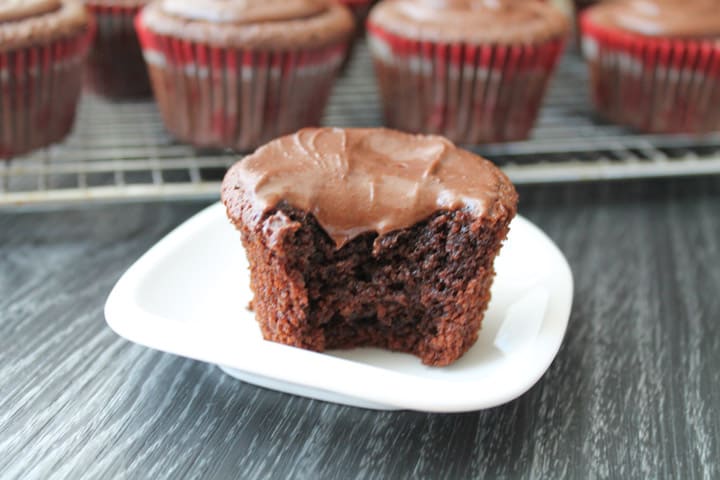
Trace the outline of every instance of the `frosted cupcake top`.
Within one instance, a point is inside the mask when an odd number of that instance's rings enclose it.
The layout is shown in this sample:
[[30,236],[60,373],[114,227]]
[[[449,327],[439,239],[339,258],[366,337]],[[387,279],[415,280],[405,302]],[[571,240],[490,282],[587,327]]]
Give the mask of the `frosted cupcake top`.
[[44,45],[55,39],[70,37],[77,35],[88,27],[88,16],[82,3],[75,0],[0,0],[0,51],[5,51],[39,45]]
[[617,0],[599,4],[589,9],[586,14],[589,21],[599,25],[652,37],[689,38],[720,38],[720,1],[716,0]]
[[308,18],[321,14],[327,10],[328,5],[326,1],[320,0],[247,0],[243,1],[223,0],[163,0],[163,6],[165,11],[174,15],[194,20],[202,20],[211,22],[245,24],[252,23],[281,21]]
[[568,33],[569,23],[565,15],[557,8],[540,0],[384,0],[371,11],[369,23],[390,32],[414,39],[450,43],[455,42],[485,44],[490,43],[511,44],[534,43],[561,37]]
[[458,147],[444,137],[428,135],[415,135],[382,128],[370,129],[308,128],[270,142],[232,167],[223,181],[222,196],[230,217],[250,228],[257,228],[264,219],[264,215],[282,202],[313,215],[338,248],[359,235],[368,232],[375,232],[380,235],[410,227],[439,211],[467,210],[477,217],[493,218],[516,208],[517,194],[507,177],[491,162]]
[[272,49],[303,49],[322,46],[347,40],[352,33],[354,26],[352,17],[348,9],[333,0],[157,0],[145,8],[142,14],[143,25],[158,34],[184,38],[197,42],[226,47],[243,47]]

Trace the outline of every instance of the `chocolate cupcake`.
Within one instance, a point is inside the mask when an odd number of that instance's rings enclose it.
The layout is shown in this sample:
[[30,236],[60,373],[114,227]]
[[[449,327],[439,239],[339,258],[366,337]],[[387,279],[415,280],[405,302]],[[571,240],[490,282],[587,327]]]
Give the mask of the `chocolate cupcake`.
[[527,138],[535,122],[550,76],[554,69],[569,29],[569,23],[565,15],[550,3],[534,0],[384,0],[372,9],[367,25],[370,44],[383,101],[385,120],[389,126],[413,132],[442,134],[457,142],[466,144],[521,140]]
[[667,0],[619,0],[605,2],[586,10],[581,19],[583,48],[590,70],[594,104],[601,115],[612,121],[644,132],[655,133],[703,133],[720,131],[720,4],[715,0],[688,0],[680,2]]
[[88,59],[88,67],[86,71],[86,84],[92,91],[103,96],[114,99],[146,97],[152,94],[147,71],[134,26],[134,18],[140,10],[150,0],[83,0],[97,21],[98,31]]
[[353,18],[346,8],[332,0],[157,0],[146,7],[137,18],[136,25],[150,73],[153,87],[166,127],[177,138],[200,147],[220,147],[248,150],[278,136],[306,126],[319,124],[336,75],[353,31]]
[[60,141],[65,138],[72,128],[82,83],[83,66],[92,36],[92,24],[82,4],[73,0],[24,0],[0,2],[0,90],[0,158],[8,159]]
[[517,193],[507,177],[490,162],[456,146],[439,136],[418,136],[385,129],[324,129],[306,129],[269,143],[231,168],[224,179],[221,195],[230,219],[240,232],[249,259],[254,310],[265,339],[315,351],[364,346],[374,346],[413,354],[429,365],[447,365],[458,359],[475,343],[488,302],[494,275],[493,264],[516,211]]

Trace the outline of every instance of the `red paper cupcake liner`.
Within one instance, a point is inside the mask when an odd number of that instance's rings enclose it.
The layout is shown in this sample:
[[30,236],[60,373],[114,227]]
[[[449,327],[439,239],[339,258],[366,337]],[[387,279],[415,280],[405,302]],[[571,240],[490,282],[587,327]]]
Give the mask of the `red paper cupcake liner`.
[[650,38],[604,27],[593,23],[588,14],[581,16],[583,50],[589,66],[594,104],[599,113],[611,121],[648,133],[706,133],[720,130],[720,43],[712,40],[698,40]]
[[408,39],[386,31],[368,22],[368,33],[383,103],[386,125],[411,132],[441,134],[458,143],[472,144],[520,140],[528,137],[535,123],[549,79],[555,67],[563,45],[562,38],[535,45],[496,45],[446,44]]
[[68,135],[74,123],[76,108],[82,87],[83,66],[95,31],[93,21],[89,28],[81,34],[72,38],[60,39],[46,45],[40,45],[0,53],[0,158],[9,159],[60,141]]
[[134,25],[134,19],[142,6],[112,6],[96,4],[87,4],[87,8],[95,17],[98,27],[98,31],[88,59],[88,67],[86,71],[86,84],[90,90],[110,98],[129,98],[150,96],[152,92],[146,65],[144,61]]
[[346,43],[308,51],[282,51],[272,52],[216,47],[156,34],[145,28],[139,14],[136,24],[157,101],[167,129],[177,138],[200,147],[233,148],[239,150],[249,150],[277,137],[320,122],[340,64],[346,51]]

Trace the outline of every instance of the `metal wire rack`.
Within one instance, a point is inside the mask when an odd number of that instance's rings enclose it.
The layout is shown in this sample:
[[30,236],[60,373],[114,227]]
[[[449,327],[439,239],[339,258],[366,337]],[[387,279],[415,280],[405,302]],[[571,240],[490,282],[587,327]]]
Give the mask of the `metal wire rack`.
[[[225,170],[239,158],[230,152],[203,152],[175,142],[165,131],[153,102],[112,103],[87,95],[81,102],[75,131],[64,143],[9,162],[0,162],[0,206],[31,204],[167,198],[213,198],[219,196],[219,185]],[[470,147],[501,165],[516,184],[695,175],[720,173],[720,134],[702,137],[640,135],[600,120],[594,115],[588,99],[586,69],[581,59],[571,52],[566,55],[553,82],[532,139],[521,142]],[[360,45],[347,72],[338,82],[325,117],[325,124],[344,126],[377,126],[382,122],[370,58],[365,45]]]

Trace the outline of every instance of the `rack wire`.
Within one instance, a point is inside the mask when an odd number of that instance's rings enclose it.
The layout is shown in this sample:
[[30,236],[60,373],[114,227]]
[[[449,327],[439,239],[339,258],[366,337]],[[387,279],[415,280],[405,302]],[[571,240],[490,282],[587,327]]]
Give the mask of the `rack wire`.
[[[159,199],[217,198],[224,171],[239,158],[231,152],[200,151],[174,141],[165,131],[154,102],[111,103],[87,94],[81,102],[75,132],[63,143],[8,162],[0,161],[0,206],[31,204]],[[588,99],[587,72],[581,59],[572,52],[565,56],[552,84],[532,138],[528,141],[469,147],[499,164],[516,184],[700,175],[720,173],[720,134],[694,138],[683,136],[642,135],[602,121],[595,116]],[[359,45],[352,63],[335,88],[325,119],[327,125],[352,126],[378,126],[383,122],[369,55],[364,45]]]

